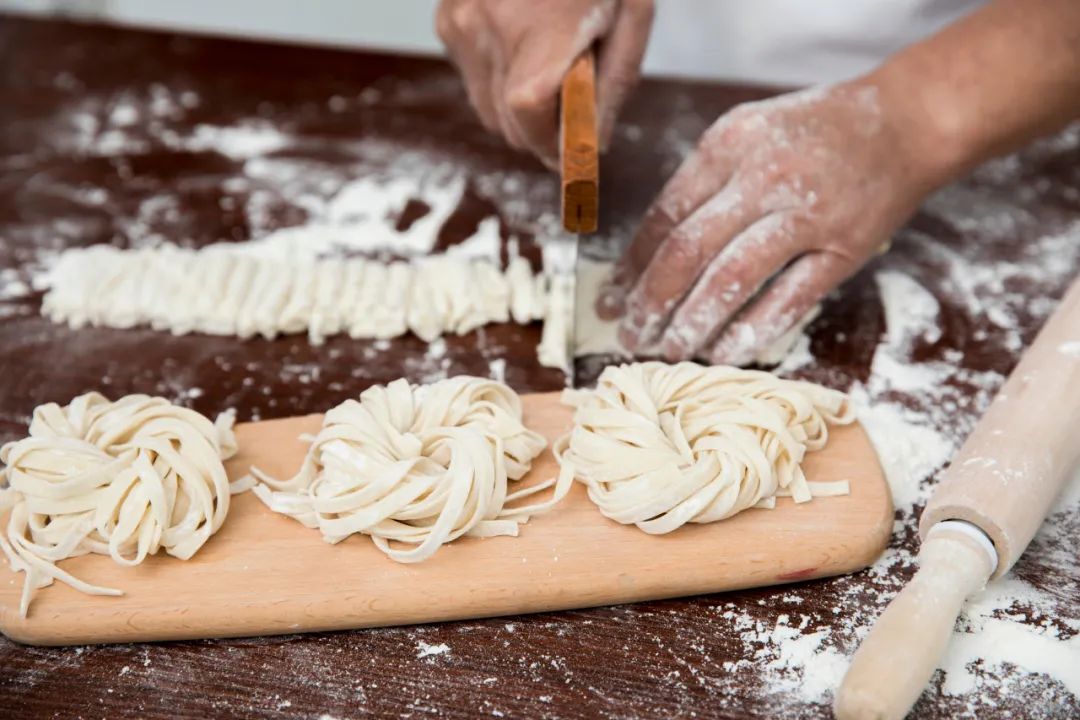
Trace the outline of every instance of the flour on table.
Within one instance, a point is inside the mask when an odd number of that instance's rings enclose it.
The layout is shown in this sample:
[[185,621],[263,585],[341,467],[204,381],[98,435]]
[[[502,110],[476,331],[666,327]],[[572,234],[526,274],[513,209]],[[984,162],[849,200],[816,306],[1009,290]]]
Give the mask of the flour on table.
[[417,644],[417,651],[416,658],[421,659],[445,655],[450,653],[450,648],[446,643],[430,644],[420,640]]
[[894,507],[903,514],[911,516],[917,503],[925,502],[929,497],[931,487],[924,481],[946,463],[957,448],[956,442],[921,421],[918,413],[901,404],[883,399],[872,399],[865,386],[856,383],[849,393],[860,423],[866,431],[874,445],[891,490]]
[[[1036,589],[1020,580],[1007,576],[992,583],[983,591],[968,601],[940,666],[944,673],[943,691],[950,695],[963,695],[979,690],[986,672],[1008,672],[1008,666],[1024,668],[1028,672],[1042,673],[1060,681],[1070,693],[1080,695],[1080,619],[1061,616],[1048,606]],[[1064,627],[1051,623],[1033,625],[1014,621],[1018,613],[1023,620],[1031,610],[1055,619]]]
[[[302,169],[266,158],[249,160],[246,167],[253,178],[298,186],[295,201],[307,211],[309,218],[302,224],[268,231],[244,243],[230,243],[236,251],[267,258],[318,257],[333,254],[363,254],[371,256],[382,253],[405,258],[426,255],[432,251],[440,230],[461,201],[465,187],[464,176],[452,173],[420,178],[391,176],[383,178],[365,177],[334,185],[326,198],[306,186],[312,181],[304,175]],[[455,251],[473,258],[498,259],[498,244],[492,244],[492,234],[498,240],[499,226],[497,218],[486,218],[475,235],[463,242],[472,252]],[[403,229],[394,227],[393,218],[400,217],[410,199],[421,198],[428,211]],[[262,222],[254,217],[256,229]],[[252,196],[257,200],[260,196],[257,190]]]
[[898,271],[880,271],[875,276],[884,311],[886,331],[885,340],[887,347],[909,352],[914,339],[922,339],[932,343],[940,339],[942,332],[939,322],[940,305],[936,298],[910,276]]
[[[678,685],[706,693],[712,707],[743,714],[746,701],[775,703],[773,717],[821,717],[845,667],[836,658],[849,654],[912,569],[914,520],[938,468],[971,429],[974,418],[1004,380],[1000,371],[963,367],[959,348],[926,348],[945,323],[960,321],[966,345],[986,356],[1015,357],[1032,329],[1054,308],[1056,294],[1080,264],[1080,221],[1051,228],[1032,222],[1032,211],[1060,191],[1056,212],[1079,199],[1075,179],[1055,186],[1015,155],[978,168],[974,181],[951,186],[929,198],[924,209],[933,222],[905,228],[895,238],[896,251],[874,261],[878,272],[906,274],[939,303],[939,313],[907,313],[901,301],[890,311],[909,342],[889,344],[869,369],[816,364],[805,332],[777,370],[848,388],[879,451],[899,509],[893,546],[866,572],[817,584],[808,592],[777,589],[741,596],[716,608],[716,623],[686,633],[684,647],[658,646],[657,656],[674,657],[684,671]],[[369,134],[362,137],[275,136],[255,117],[194,132],[174,121],[206,101],[194,92],[153,83],[133,93],[101,94],[64,72],[55,78],[55,87],[71,94],[71,103],[43,124],[48,153],[109,159],[121,179],[132,177],[130,158],[163,146],[174,152],[215,152],[242,164],[233,176],[219,180],[224,202],[236,203],[246,227],[242,237],[264,238],[282,227],[282,209],[302,208],[303,216],[285,221],[311,227],[310,239],[328,224],[334,197],[358,177],[407,178],[421,201],[439,213],[441,193],[455,192],[455,176],[463,175],[511,227],[534,234],[542,242],[558,235],[559,215],[537,209],[558,206],[558,188],[536,170],[503,167],[442,149],[410,147]],[[950,651],[943,668],[944,689],[959,706],[932,699],[938,713],[980,718],[991,705],[1018,716],[1070,692],[1071,666],[1050,667],[1031,652],[1045,642],[1060,644],[1078,632],[1074,604],[1060,600],[1080,594],[1075,540],[1080,526],[1080,477],[1065,492],[1032,545],[1013,571],[970,604],[956,631],[965,635]],[[124,246],[142,248],[188,237],[183,215],[184,197],[206,190],[207,177],[179,177],[149,188],[134,208],[118,202],[108,187],[91,187],[55,173],[35,180],[79,210],[108,208]],[[99,229],[77,213],[24,225],[18,239],[27,248],[15,256],[17,272],[0,271],[0,316],[35,313],[30,281],[47,271],[61,249],[100,240]],[[519,653],[507,657],[508,668],[539,687],[582,679],[572,659],[548,656],[548,647],[594,631],[597,613],[571,617],[525,618],[516,636]],[[355,706],[355,674],[326,665],[321,642],[282,643],[277,650],[300,681],[344,688],[341,708]],[[660,174],[672,172],[715,116],[703,114],[680,93],[657,149]],[[1080,146],[1080,124],[1032,148],[1035,161],[1069,159]],[[644,615],[662,624],[665,603],[597,610],[617,627]],[[589,244],[607,247],[612,259],[634,230],[634,218],[624,217]],[[709,655],[716,634],[730,631],[741,642],[743,658],[731,661]],[[396,87],[369,87],[332,103],[364,106],[398,94]],[[1011,661],[1001,662],[1001,634],[979,618],[1043,635],[1015,634]],[[499,642],[489,622],[442,625],[449,632],[467,632]],[[419,650],[415,627],[369,631],[404,640],[410,657]],[[413,377],[446,375],[445,367],[422,363],[405,370]],[[994,260],[980,246],[986,242],[1014,250],[1009,261]],[[225,663],[236,641],[204,647]],[[333,211],[338,218],[350,215],[344,206],[363,199],[345,195]],[[346,240],[362,245],[355,253],[379,253],[357,235]],[[416,235],[415,248],[431,248],[435,238]],[[162,656],[154,667],[187,671]],[[853,282],[891,291],[864,275]],[[304,157],[333,149],[334,161]],[[834,339],[818,326],[814,345]],[[529,633],[545,633],[542,644],[528,644]],[[906,451],[887,452],[898,437]],[[1025,572],[1039,579],[1038,587],[1022,579]],[[640,135],[638,128],[623,127],[623,135]],[[911,287],[901,278],[890,290]],[[398,209],[406,199],[383,204]],[[446,92],[444,87],[409,92]]]

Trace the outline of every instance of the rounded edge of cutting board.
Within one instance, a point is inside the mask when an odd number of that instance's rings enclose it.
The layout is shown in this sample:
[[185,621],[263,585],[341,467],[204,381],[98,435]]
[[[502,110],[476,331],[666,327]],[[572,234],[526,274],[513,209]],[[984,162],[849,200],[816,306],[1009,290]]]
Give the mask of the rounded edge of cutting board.
[[[23,574],[7,573],[11,585],[0,582],[0,631],[16,642],[41,645],[85,644],[278,634],[454,620],[598,606],[774,585],[854,572],[871,564],[888,543],[893,523],[892,495],[866,432],[857,425],[831,428],[832,438],[825,449],[808,455],[803,465],[811,480],[849,479],[853,494],[796,505],[788,498],[780,499],[775,510],[751,509],[721,523],[688,526],[666,536],[650,536],[602,517],[579,484],[553,512],[534,517],[517,538],[462,539],[443,548],[425,564],[401,565],[382,556],[365,538],[353,537],[336,546],[326,545],[317,532],[266,509],[249,493],[235,497],[229,521],[191,561],[158,555],[137,568],[122,568],[104,556],[86,556],[62,562],[62,566],[93,582],[123,588],[128,594],[118,598],[83,595],[59,583],[40,591],[25,620],[17,612]],[[296,436],[319,428],[320,415],[259,422],[259,438],[251,439],[255,424],[237,425],[242,452],[227,464],[233,479],[253,461],[272,474],[285,475],[299,466],[306,447]],[[558,402],[559,393],[525,396],[526,424],[552,440],[569,428],[570,411]],[[540,480],[557,470],[549,451],[536,460],[532,477]],[[239,553],[234,546],[239,537],[256,538]],[[320,568],[325,573],[308,582],[299,576]],[[429,599],[437,589],[445,600],[436,607]],[[250,572],[249,562],[264,563]]]

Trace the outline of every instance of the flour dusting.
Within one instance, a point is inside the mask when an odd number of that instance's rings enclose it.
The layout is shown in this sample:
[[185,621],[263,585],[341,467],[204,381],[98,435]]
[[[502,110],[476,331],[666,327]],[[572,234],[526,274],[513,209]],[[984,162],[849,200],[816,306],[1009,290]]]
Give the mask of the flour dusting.
[[430,644],[420,640],[417,644],[417,658],[420,659],[444,655],[450,653],[450,648],[446,643]]

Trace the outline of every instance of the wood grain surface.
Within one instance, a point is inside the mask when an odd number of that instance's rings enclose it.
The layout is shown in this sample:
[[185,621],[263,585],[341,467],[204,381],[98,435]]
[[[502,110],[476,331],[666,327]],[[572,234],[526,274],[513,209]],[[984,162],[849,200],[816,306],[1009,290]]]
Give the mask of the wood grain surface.
[[[251,492],[235,497],[225,526],[187,563],[160,555],[133,569],[120,567],[105,556],[86,556],[62,562],[61,567],[94,583],[124,589],[122,598],[89,597],[59,584],[40,592],[26,619],[18,617],[21,577],[0,583],[0,632],[30,644],[62,645],[266,635],[443,621],[591,607],[785,583],[851,572],[869,566],[885,546],[892,526],[892,502],[874,450],[860,426],[834,427],[827,447],[808,456],[804,466],[810,480],[850,480],[851,495],[796,504],[786,497],[773,510],[748,510],[724,522],[686,527],[665,536],[652,536],[602,517],[579,484],[549,513],[530,519],[517,538],[461,538],[420,564],[404,564],[391,561],[366,538],[356,535],[334,546],[323,542],[318,532],[268,510]],[[290,477],[299,469],[307,447],[299,435],[319,432],[321,415],[240,424],[236,429],[240,453],[226,464],[231,480],[244,476],[253,465],[275,477]],[[572,410],[559,402],[559,393],[524,395],[525,424],[552,441],[570,429]],[[559,473],[550,448],[539,457],[522,483],[540,482]]]
[[[193,246],[252,237],[308,219],[309,199],[364,174],[438,166],[458,168],[468,177],[464,198],[440,233],[437,250],[468,237],[481,219],[495,212],[533,260],[540,259],[530,239],[539,226],[559,223],[559,179],[482,130],[452,67],[440,61],[0,17],[0,284],[26,281],[60,248],[100,243],[136,248],[168,238]],[[896,513],[892,542],[883,560],[861,573],[779,587],[520,617],[265,638],[37,649],[0,639],[0,714],[5,717],[282,718],[440,717],[617,718],[829,718],[827,685],[787,668],[772,633],[787,632],[800,647],[819,648],[829,662],[809,666],[816,673],[842,661],[913,569],[919,499]],[[987,166],[928,201],[881,256],[832,294],[808,331],[811,360],[786,374],[872,394],[874,401],[902,409],[927,439],[943,438],[958,446],[1080,266],[1080,243],[1071,229],[1080,217],[1080,132],[1075,130]],[[39,318],[40,293],[0,296],[0,441],[22,437],[34,406],[92,390],[159,394],[210,415],[233,406],[242,422],[320,412],[376,383],[402,376],[421,381],[459,373],[502,376],[520,393],[558,390],[564,375],[535,363],[539,326],[494,326],[447,342],[439,355],[411,336],[382,345],[333,337],[321,348],[294,337],[244,342],[142,331],[68,330]],[[612,257],[629,238],[644,209],[711,122],[731,107],[777,90],[648,79],[626,105],[602,170],[601,230],[581,247],[589,257]],[[973,665],[974,683],[968,694],[946,694],[939,674],[914,710],[913,718],[1070,718],[1080,716],[1080,700],[1046,676]],[[1080,619],[1079,513],[1053,517],[1010,574],[1053,612],[1020,605],[1007,612],[1018,624],[1070,634],[1062,619]],[[939,301],[938,335],[916,336],[894,361],[913,370],[911,383],[891,384],[881,370],[887,336],[878,275],[901,272]],[[258,147],[227,148],[215,140],[249,125],[260,129]],[[594,378],[607,359],[590,356],[576,363],[582,383]],[[909,483],[927,483],[937,465],[911,464]],[[396,220],[405,225],[426,211],[415,201]]]

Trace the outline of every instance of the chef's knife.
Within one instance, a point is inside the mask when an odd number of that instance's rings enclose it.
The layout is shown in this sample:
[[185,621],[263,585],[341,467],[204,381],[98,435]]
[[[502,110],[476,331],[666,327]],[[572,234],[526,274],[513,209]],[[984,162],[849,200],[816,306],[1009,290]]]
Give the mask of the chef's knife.
[[563,227],[569,234],[548,252],[544,260],[552,281],[548,322],[557,324],[549,330],[553,334],[559,333],[565,349],[564,364],[568,385],[572,386],[574,373],[576,269],[578,265],[579,235],[596,231],[598,215],[598,134],[595,83],[595,65],[592,50],[582,54],[574,63],[564,78],[561,90],[559,143],[561,183],[561,210]]

